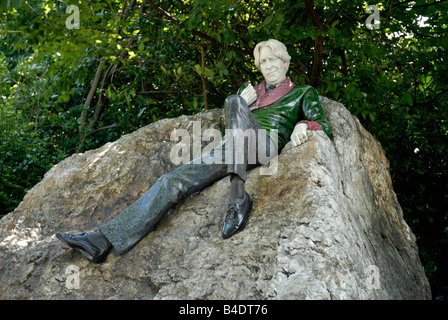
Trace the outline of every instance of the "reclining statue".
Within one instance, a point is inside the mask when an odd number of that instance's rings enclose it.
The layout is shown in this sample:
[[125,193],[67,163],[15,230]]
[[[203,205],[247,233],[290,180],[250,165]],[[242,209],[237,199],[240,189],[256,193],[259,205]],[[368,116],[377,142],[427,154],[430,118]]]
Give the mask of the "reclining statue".
[[[328,136],[332,131],[325,119],[317,91],[309,86],[296,86],[286,75],[289,67],[290,57],[284,44],[274,39],[257,43],[254,52],[255,66],[263,73],[264,81],[254,87],[248,82],[235,94],[228,97],[224,103],[224,110],[226,133],[219,147],[161,176],[147,192],[117,216],[94,232],[76,235],[59,232],[56,235],[63,243],[79,251],[90,260],[96,263],[103,262],[113,247],[117,254],[125,253],[157,226],[165,214],[183,199],[206,188],[226,176],[230,174],[230,193],[228,210],[222,226],[222,237],[227,239],[243,229],[247,221],[252,202],[244,187],[248,170],[268,162],[278,155],[287,142],[291,141],[294,147],[302,144],[308,139],[307,130],[323,130]],[[244,144],[238,143],[248,129],[255,133],[255,143],[243,138]],[[256,159],[248,162],[248,158]]]

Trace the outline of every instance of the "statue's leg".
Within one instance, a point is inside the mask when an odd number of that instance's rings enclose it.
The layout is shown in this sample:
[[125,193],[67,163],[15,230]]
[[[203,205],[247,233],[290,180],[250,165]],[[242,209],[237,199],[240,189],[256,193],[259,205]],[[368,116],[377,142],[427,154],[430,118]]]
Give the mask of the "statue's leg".
[[244,186],[247,176],[247,170],[264,163],[278,154],[277,148],[266,132],[256,120],[243,98],[237,95],[234,95],[227,98],[224,105],[226,121],[226,151],[227,171],[230,175],[231,186],[230,191],[229,207],[224,222],[222,230],[222,236],[227,239],[242,230],[245,226],[252,203],[249,195],[245,190]]
[[227,150],[228,152],[226,161],[228,165],[228,173],[234,174],[244,181],[246,180],[246,174],[249,154],[253,157],[254,135],[258,129],[262,128],[251,113],[245,101],[238,95],[233,95],[226,98],[224,105],[226,125]]
[[[160,177],[156,182],[145,194],[116,217],[109,222],[100,227],[101,232],[104,234],[118,254],[123,254],[131,248],[153,229],[154,229],[166,213],[183,199],[191,195],[204,189],[227,175],[225,162],[220,158],[216,159],[207,165],[202,159],[208,156],[203,155],[200,161],[194,160]],[[224,152],[220,152],[219,157],[224,157]],[[215,153],[212,151],[211,156]]]
[[278,151],[276,145],[262,128],[255,118],[244,100],[238,95],[232,95],[227,98],[224,105],[226,121],[226,128],[227,150],[226,162],[228,165],[228,172],[234,182],[232,187],[231,196],[235,188],[241,193],[241,185],[243,185],[247,177],[247,171],[258,165],[263,164],[277,155]]

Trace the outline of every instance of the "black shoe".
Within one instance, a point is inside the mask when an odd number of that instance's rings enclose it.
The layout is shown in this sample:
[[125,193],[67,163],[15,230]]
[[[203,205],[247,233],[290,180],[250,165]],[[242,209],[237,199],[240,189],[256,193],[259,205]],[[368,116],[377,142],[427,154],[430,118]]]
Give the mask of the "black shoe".
[[112,245],[102,233],[101,231],[79,235],[72,235],[64,233],[58,232],[56,235],[57,238],[70,247],[76,249],[80,250],[82,254],[95,263],[99,263],[103,261],[106,257],[112,248]]
[[224,223],[222,231],[222,235],[224,239],[229,238],[244,228],[252,205],[252,201],[246,191],[244,200],[241,204],[233,203],[230,204]]

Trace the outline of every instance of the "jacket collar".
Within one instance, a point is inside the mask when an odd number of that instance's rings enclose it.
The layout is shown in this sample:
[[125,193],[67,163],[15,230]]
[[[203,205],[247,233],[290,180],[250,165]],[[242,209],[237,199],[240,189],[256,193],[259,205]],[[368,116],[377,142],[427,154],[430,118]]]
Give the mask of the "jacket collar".
[[266,94],[266,81],[264,80],[259,84],[255,88],[257,95],[257,99],[250,107],[250,111],[255,110],[269,105],[275,102],[285,95],[290,92],[293,87],[295,86],[288,76],[284,81],[275,88],[270,91]]

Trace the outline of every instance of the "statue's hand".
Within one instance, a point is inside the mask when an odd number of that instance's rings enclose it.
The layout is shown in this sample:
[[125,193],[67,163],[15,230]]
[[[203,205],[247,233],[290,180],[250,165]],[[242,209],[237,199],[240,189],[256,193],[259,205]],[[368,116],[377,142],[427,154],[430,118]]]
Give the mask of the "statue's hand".
[[292,142],[294,147],[295,147],[302,144],[303,143],[308,139],[307,133],[308,125],[305,123],[300,123],[296,125],[292,134],[291,135],[290,139]]
[[250,83],[241,93],[240,95],[246,102],[248,106],[249,106],[254,103],[257,99],[257,94],[254,88]]

